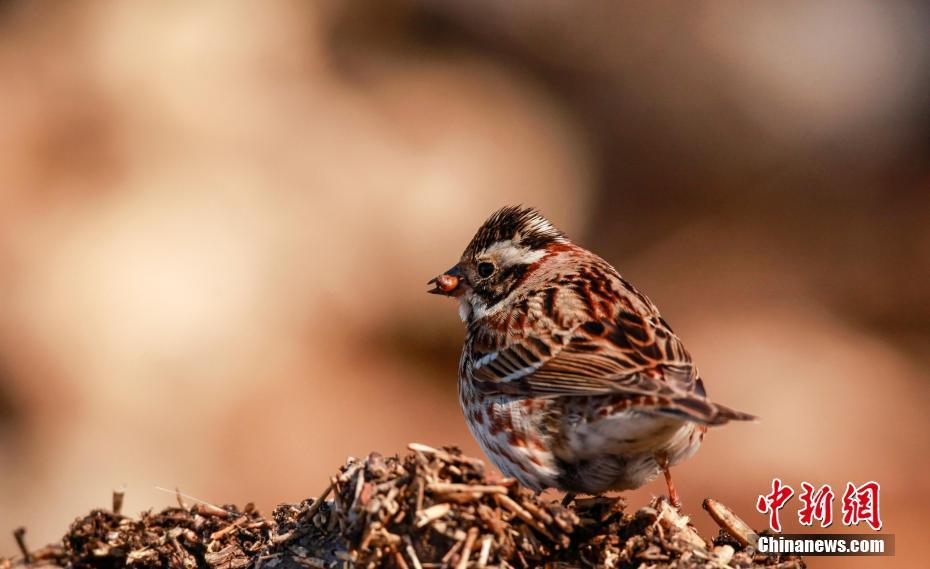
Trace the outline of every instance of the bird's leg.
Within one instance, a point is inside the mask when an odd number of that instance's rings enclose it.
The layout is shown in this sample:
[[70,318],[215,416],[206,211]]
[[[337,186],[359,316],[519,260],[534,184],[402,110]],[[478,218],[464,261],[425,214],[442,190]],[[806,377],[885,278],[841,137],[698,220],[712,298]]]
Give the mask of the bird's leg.
[[659,466],[663,471],[667,485],[669,501],[672,506],[676,508],[680,508],[681,504],[680,498],[672,480],[667,455],[663,454],[656,455],[656,460]]
[[561,506],[567,507],[574,501],[576,494],[574,493],[566,493],[561,502]]

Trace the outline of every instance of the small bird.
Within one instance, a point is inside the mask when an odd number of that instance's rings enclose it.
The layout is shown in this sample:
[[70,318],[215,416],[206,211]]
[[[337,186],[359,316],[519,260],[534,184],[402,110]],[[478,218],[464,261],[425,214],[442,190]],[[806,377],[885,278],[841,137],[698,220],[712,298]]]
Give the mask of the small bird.
[[498,210],[481,226],[454,267],[430,281],[432,293],[458,298],[460,315],[467,328],[459,369],[459,398],[470,431],[491,461],[505,474],[538,492],[550,487],[566,492],[566,505],[579,493],[596,495],[611,490],[636,489],[664,472],[671,504],[681,506],[669,469],[697,452],[708,426],[756,418],[709,401],[700,375],[683,344],[650,299],[633,287],[605,260],[572,242],[536,209],[511,206]]

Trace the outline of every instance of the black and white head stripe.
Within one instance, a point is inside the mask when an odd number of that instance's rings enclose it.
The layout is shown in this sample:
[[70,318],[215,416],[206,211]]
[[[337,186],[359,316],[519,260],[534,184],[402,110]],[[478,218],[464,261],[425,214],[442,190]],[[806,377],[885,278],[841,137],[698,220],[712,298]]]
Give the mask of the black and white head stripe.
[[499,210],[490,216],[479,229],[466,249],[465,256],[473,256],[486,249],[495,243],[505,241],[512,241],[514,245],[531,250],[540,250],[553,243],[568,243],[568,238],[547,219],[534,208],[518,206],[508,206]]

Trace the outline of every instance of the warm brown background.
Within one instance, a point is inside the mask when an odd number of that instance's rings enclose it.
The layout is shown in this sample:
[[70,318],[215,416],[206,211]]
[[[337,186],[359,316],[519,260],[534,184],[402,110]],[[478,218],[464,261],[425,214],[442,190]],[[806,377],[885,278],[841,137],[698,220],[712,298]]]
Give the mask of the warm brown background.
[[[537,1],[262,2],[21,2],[0,2],[0,555],[15,552],[10,530],[23,523],[33,546],[59,537],[75,515],[108,503],[111,489],[126,483],[128,512],[173,502],[154,486],[175,487],[211,502],[257,502],[263,509],[316,494],[347,455],[401,451],[408,441],[459,445],[476,454],[457,407],[454,378],[462,332],[453,302],[425,295],[426,280],[452,264],[481,220],[501,204],[536,204],[581,243],[601,253],[657,302],[692,351],[715,399],[764,417],[760,424],[731,426],[710,433],[704,450],[675,472],[686,506],[704,531],[712,528],[698,504],[715,495],[759,527],[766,522],[752,507],[775,475],[792,484],[879,480],[886,530],[899,536],[896,559],[815,559],[812,567],[915,566],[927,533],[930,365],[930,12],[921,2],[624,3]],[[637,507],[664,488],[656,482],[628,497]],[[789,529],[797,503],[784,511]]]

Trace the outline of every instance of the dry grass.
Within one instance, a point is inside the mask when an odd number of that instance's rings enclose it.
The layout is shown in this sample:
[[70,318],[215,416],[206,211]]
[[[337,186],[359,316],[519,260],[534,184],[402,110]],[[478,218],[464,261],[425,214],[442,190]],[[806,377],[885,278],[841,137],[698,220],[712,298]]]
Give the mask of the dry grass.
[[580,499],[568,507],[540,498],[509,480],[489,480],[480,460],[462,455],[456,448],[438,449],[413,444],[407,456],[385,458],[375,452],[363,460],[349,459],[319,498],[278,506],[270,519],[263,516],[250,504],[242,508],[199,503],[189,506],[178,493],[178,506],[132,519],[121,514],[122,492],[115,493],[112,510],[96,510],[75,521],[60,543],[29,552],[21,531],[16,535],[24,556],[13,560],[0,560],[0,569],[27,565],[81,567],[274,568],[338,567],[343,566],[412,568],[445,567],[457,569],[489,567],[805,567],[800,558],[754,555],[750,545],[757,536],[724,506],[709,500],[704,506],[725,530],[711,542],[699,536],[684,517],[661,498],[633,513],[626,513],[621,499],[603,497]]

